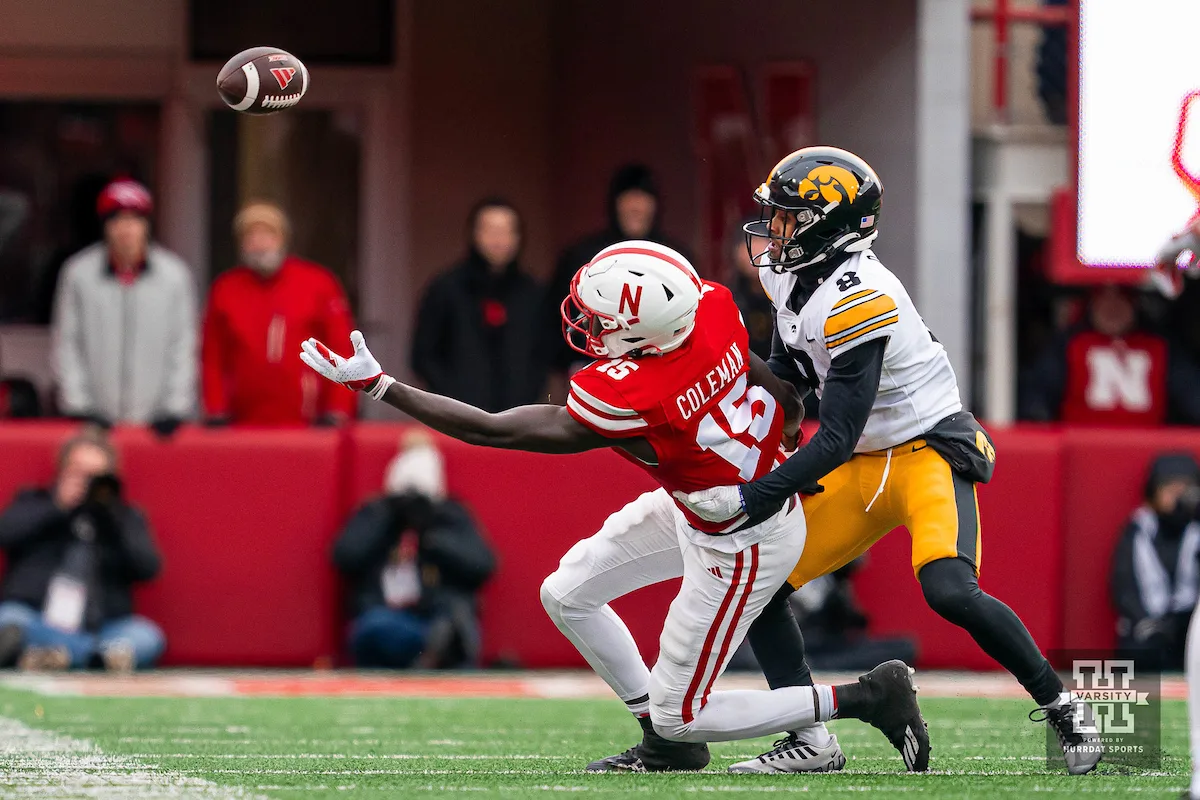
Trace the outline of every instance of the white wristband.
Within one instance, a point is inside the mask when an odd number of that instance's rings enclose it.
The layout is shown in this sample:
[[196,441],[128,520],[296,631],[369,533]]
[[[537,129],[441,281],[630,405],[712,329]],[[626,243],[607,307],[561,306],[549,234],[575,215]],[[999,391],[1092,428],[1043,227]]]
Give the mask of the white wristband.
[[386,374],[381,374],[379,378],[375,383],[374,387],[366,391],[374,400],[381,400],[389,387],[396,382],[394,378]]

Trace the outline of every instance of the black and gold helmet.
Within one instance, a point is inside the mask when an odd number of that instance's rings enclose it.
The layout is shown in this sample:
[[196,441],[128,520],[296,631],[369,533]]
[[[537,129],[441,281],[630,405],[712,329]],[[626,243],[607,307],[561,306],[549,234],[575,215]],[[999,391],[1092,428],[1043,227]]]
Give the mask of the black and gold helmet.
[[[761,207],[759,220],[744,225],[747,247],[755,264],[780,272],[827,266],[841,261],[843,253],[868,249],[877,235],[883,189],[880,179],[866,162],[850,152],[833,147],[817,146],[800,149],[785,157],[774,166],[767,179],[754,193],[754,199]],[[772,237],[769,224],[777,208],[794,212],[797,218],[796,229],[789,238]],[[762,242],[774,239],[774,245],[763,249]]]

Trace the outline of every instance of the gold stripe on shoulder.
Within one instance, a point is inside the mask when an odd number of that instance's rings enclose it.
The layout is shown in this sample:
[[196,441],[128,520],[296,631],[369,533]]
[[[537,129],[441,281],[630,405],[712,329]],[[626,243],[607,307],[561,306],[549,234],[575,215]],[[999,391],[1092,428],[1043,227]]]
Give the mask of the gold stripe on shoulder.
[[865,297],[876,290],[867,289],[865,290],[861,290],[841,299],[833,305],[832,310],[838,309],[854,301]]
[[889,296],[878,294],[876,296],[857,302],[853,305],[833,313],[826,321],[824,328],[824,334],[827,339],[834,339],[851,331],[858,326],[880,315],[896,311],[897,307],[895,303]]
[[898,321],[898,313],[894,312],[889,312],[874,320],[867,326],[857,329],[853,333],[834,339],[828,339],[826,344],[828,349],[833,349],[849,343],[871,332],[886,326],[894,324]]

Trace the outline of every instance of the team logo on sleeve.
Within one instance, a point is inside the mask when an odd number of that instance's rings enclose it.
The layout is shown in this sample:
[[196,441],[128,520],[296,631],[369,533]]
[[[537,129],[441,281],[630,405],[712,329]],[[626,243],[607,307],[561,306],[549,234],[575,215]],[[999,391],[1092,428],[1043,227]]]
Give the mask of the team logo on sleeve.
[[820,165],[811,170],[803,181],[797,186],[800,197],[809,201],[823,200],[828,203],[839,203],[843,201],[853,203],[860,189],[860,183],[853,173],[843,167],[832,165]]

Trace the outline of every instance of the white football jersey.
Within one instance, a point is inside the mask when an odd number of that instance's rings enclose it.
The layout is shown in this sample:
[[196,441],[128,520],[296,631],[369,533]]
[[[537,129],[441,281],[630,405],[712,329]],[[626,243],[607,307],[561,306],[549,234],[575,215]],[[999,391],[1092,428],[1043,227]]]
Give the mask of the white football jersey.
[[861,344],[880,338],[888,337],[878,395],[855,452],[879,451],[922,436],[942,419],[963,409],[956,378],[944,348],[933,338],[900,281],[882,265],[870,250],[855,253],[827,278],[798,311],[789,310],[787,301],[797,281],[796,274],[760,269],[761,282],[776,311],[776,322],[781,339],[788,347],[799,370],[816,385],[817,396],[821,398],[832,359]]

